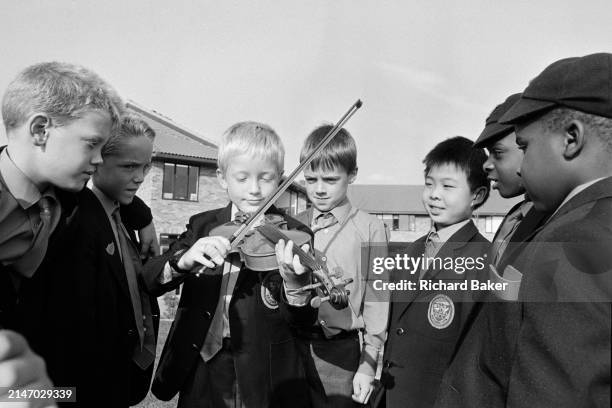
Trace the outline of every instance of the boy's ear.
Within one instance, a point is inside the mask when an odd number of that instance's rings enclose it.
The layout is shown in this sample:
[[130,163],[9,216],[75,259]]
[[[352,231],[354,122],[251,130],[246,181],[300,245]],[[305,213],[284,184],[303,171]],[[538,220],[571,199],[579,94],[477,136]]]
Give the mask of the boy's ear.
[[219,183],[223,189],[227,189],[228,186],[226,180],[225,181],[225,176],[221,169],[217,168],[216,172],[217,178]]
[[353,171],[348,174],[348,183],[351,184],[354,182],[357,176],[358,172],[358,168],[356,167]]
[[565,127],[563,135],[564,139],[564,144],[563,157],[568,160],[573,159],[580,154],[585,142],[585,127],[583,123],[578,120],[573,120]]
[[479,186],[473,193],[473,199],[471,205],[472,209],[473,208],[482,204],[486,196],[487,190],[487,188],[483,186]]
[[35,146],[43,146],[46,144],[49,134],[49,129],[51,126],[51,120],[49,116],[41,113],[37,113],[30,118],[29,123],[29,132],[33,139],[32,139]]

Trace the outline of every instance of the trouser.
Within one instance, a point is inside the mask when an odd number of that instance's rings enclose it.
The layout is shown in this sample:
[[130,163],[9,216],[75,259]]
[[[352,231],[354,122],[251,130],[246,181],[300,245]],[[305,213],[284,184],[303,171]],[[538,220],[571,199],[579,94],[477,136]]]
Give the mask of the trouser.
[[297,342],[300,353],[304,360],[306,374],[313,408],[351,408],[360,406],[352,400],[353,388],[352,382],[359,365],[360,353],[359,335],[355,332],[345,332],[334,338],[329,339],[319,336],[299,336]]
[[234,360],[229,339],[224,339],[222,349],[210,360],[206,362],[201,358],[198,359],[197,365],[190,378],[187,379],[185,387],[180,392],[177,408],[246,408],[241,399],[235,371]]

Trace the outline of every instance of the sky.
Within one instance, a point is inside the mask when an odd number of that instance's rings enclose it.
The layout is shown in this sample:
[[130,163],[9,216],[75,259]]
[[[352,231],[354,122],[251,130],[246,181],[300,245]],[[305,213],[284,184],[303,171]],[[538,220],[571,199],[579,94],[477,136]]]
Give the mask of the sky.
[[365,103],[346,126],[358,143],[358,184],[422,184],[422,158],[436,143],[458,134],[476,140],[490,111],[512,93],[522,91],[533,77],[556,59],[612,50],[612,2],[606,0],[577,1],[573,0],[509,1],[494,0],[430,1],[378,1],[281,0],[275,1],[59,0],[5,0],[0,3],[0,56],[0,88],[1,92],[21,69],[35,62],[55,60],[80,64],[95,70],[126,98],[164,115],[215,142],[232,123],[251,119],[271,125],[283,139],[286,148],[285,173],[296,167],[302,141],[317,125],[337,121],[357,98]]

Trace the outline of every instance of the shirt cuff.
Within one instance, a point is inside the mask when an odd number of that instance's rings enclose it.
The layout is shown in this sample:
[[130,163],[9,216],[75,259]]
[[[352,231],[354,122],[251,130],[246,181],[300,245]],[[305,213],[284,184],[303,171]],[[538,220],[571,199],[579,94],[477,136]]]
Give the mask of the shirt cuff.
[[288,304],[292,306],[301,307],[305,306],[309,303],[311,296],[310,291],[302,292],[298,289],[288,289],[283,281],[283,286]]
[[357,372],[365,374],[374,377],[377,369],[378,361],[379,350],[373,346],[365,344],[363,347],[360,359],[360,363]]
[[179,276],[179,274],[173,270],[170,266],[168,262],[166,262],[164,266],[163,272],[159,277],[159,283],[163,285],[171,281],[175,278]]

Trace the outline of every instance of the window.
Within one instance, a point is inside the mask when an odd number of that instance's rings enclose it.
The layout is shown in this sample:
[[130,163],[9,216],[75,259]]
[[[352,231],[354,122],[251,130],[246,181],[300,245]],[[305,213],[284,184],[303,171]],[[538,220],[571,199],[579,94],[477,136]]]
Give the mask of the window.
[[198,188],[199,168],[196,166],[190,166],[181,164],[169,163],[164,163],[163,189],[162,198],[164,199],[194,201],[198,201]]
[[398,231],[399,229],[399,215],[397,214],[393,214],[392,217],[392,226],[391,230],[394,231]]
[[485,219],[485,232],[488,233],[493,233],[493,217],[489,216],[486,216]]
[[[395,218],[394,220],[395,215],[389,214],[376,214],[377,218],[381,219],[389,230],[398,230],[394,227],[395,225]],[[397,227],[399,228],[399,218],[398,221]]]

